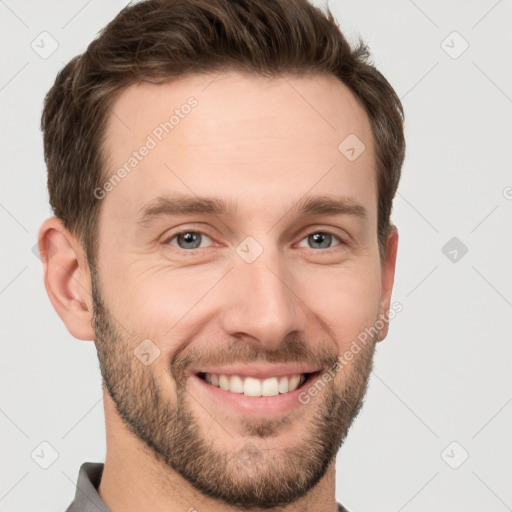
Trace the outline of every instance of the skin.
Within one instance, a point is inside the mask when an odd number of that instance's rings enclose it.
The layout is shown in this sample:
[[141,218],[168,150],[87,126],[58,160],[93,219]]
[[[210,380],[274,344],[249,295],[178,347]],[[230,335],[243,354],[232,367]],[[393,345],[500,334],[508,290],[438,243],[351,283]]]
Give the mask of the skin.
[[[394,276],[398,234],[393,227],[387,241],[386,259],[380,261],[377,237],[377,193],[374,146],[368,117],[351,92],[334,77],[316,76],[267,79],[227,71],[219,75],[186,76],[165,85],[136,84],[123,91],[114,104],[105,137],[108,159],[105,178],[112,176],[163,120],[193,96],[199,103],[102,201],[99,229],[99,252],[95,267],[90,267],[78,240],[54,216],[43,223],[39,236],[42,256],[52,247],[51,257],[44,263],[46,288],[53,305],[75,338],[95,341],[104,383],[107,454],[99,494],[113,512],[143,510],[168,511],[208,510],[213,511],[261,510],[335,512],[335,456],[363,402],[376,342],[387,336],[387,323],[308,404],[296,406],[289,415],[246,418],[210,399],[186,375],[200,364],[309,362],[326,371],[359,335],[389,309]],[[144,206],[156,197],[178,191],[184,194],[225,198],[238,204],[235,217],[200,213],[159,217],[144,227],[136,223]],[[302,217],[291,208],[306,195],[350,198],[366,210],[366,216],[324,214]],[[338,149],[338,144],[353,132],[367,147],[355,161],[349,161]],[[235,249],[249,235],[264,251],[250,264]],[[145,338],[160,352],[150,365],[143,364],[133,353]],[[190,249],[183,237],[170,237],[182,231],[200,233],[200,248]],[[335,235],[316,242],[311,235],[328,231]]]

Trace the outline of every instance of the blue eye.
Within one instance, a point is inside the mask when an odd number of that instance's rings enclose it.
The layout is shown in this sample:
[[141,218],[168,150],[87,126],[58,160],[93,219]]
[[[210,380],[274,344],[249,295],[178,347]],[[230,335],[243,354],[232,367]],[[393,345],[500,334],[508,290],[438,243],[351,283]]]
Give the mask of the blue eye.
[[[190,230],[186,230],[175,234],[168,238],[164,243],[172,245],[184,250],[192,250],[207,247],[203,243],[206,239],[211,241],[210,237],[202,232]],[[313,231],[301,240],[307,240],[308,247],[312,249],[330,249],[340,245],[344,245],[344,242],[336,235],[327,231]],[[338,240],[337,244],[332,245],[335,240]]]
[[309,234],[302,240],[307,240],[308,243],[317,244],[316,246],[309,246],[310,248],[317,249],[317,248],[324,249],[328,249],[332,247],[331,242],[335,239],[339,241],[338,245],[342,245],[342,242],[340,238],[332,233],[325,231],[317,231]]
[[[201,242],[204,236],[208,239],[210,238],[203,233],[189,230],[174,234],[173,236],[166,241],[166,243],[170,243],[171,245],[175,245],[182,249],[196,249],[201,247]],[[175,239],[177,240],[176,245],[170,242]]]

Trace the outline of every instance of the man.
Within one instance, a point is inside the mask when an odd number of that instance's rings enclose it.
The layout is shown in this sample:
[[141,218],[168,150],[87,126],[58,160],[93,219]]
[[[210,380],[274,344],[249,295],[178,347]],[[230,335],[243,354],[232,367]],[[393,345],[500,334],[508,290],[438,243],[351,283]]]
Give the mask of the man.
[[345,509],[335,499],[335,456],[363,403],[376,342],[385,339],[399,235],[389,218],[405,152],[402,105],[386,79],[367,62],[366,46],[351,49],[332,17],[302,0],[150,0],[125,7],[81,56],[67,64],[46,97],[42,121],[50,200],[55,213],[39,230],[39,247],[44,260],[45,284],[51,302],[74,338],[95,341],[103,380],[107,444],[106,462],[82,464],[75,499],[67,511],[217,511],[262,510],[333,512]]

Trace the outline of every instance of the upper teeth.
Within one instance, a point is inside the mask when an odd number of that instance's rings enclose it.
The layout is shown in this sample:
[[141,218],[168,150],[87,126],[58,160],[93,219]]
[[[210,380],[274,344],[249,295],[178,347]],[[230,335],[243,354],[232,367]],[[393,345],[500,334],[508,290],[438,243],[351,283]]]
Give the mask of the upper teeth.
[[264,396],[273,396],[295,390],[305,381],[305,375],[298,374],[290,376],[277,377],[273,377],[265,379],[259,379],[251,377],[247,377],[243,378],[237,375],[230,376],[222,374],[215,374],[205,373],[205,380],[209,383],[224,390],[255,397]]

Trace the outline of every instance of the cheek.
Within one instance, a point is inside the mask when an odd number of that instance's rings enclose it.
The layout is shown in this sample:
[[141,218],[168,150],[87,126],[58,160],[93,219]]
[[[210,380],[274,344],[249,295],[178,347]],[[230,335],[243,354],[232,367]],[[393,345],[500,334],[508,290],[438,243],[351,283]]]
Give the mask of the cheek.
[[318,318],[328,326],[338,343],[339,350],[343,352],[365,329],[374,325],[378,315],[380,299],[380,274],[369,269],[361,267],[357,269],[341,269],[337,272],[321,273],[315,276],[310,276],[310,283],[315,283],[304,288],[305,294],[309,299],[308,304]]
[[132,327],[134,333],[159,340],[165,345],[161,349],[166,350],[169,343],[174,339],[178,339],[187,328],[187,337],[192,334],[191,323],[199,315],[204,314],[204,307],[208,305],[208,294],[226,271],[220,268],[216,270],[212,267],[208,270],[199,272],[194,266],[179,269],[164,267],[160,265],[152,268],[137,268],[137,264],[129,268],[129,278],[120,281],[115,289],[115,293],[120,305],[120,314]]

